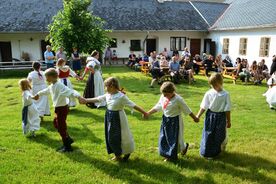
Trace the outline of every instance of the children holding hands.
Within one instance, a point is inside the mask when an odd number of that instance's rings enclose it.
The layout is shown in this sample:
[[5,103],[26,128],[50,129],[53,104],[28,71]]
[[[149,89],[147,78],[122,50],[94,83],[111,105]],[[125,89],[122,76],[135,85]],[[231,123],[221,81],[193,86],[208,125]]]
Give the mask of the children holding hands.
[[69,110],[68,106],[69,102],[69,98],[78,98],[79,102],[81,103],[85,103],[85,101],[80,95],[78,92],[69,88],[63,84],[58,80],[58,75],[57,71],[53,68],[49,68],[45,72],[46,79],[50,84],[46,89],[39,91],[35,97],[34,98],[36,101],[41,96],[47,95],[51,94],[54,108],[55,106],[55,111],[54,126],[58,131],[61,137],[62,137],[63,145],[58,151],[63,152],[68,152],[72,151],[71,144],[74,142],[67,131],[67,127],[66,120]]
[[218,73],[213,73],[209,79],[209,83],[213,88],[206,92],[202,101],[199,112],[198,111],[197,117],[200,118],[203,113],[207,110],[205,117],[204,126],[202,134],[202,138],[200,148],[200,155],[208,159],[211,159],[217,156],[222,151],[224,151],[227,143],[227,133],[226,128],[231,128],[231,118],[230,113],[231,107],[230,96],[228,92],[223,89],[223,79],[222,75]]
[[107,106],[105,117],[105,132],[106,146],[108,154],[114,153],[115,157],[111,160],[120,161],[122,160],[127,161],[130,155],[134,150],[134,142],[132,134],[129,128],[127,117],[123,107],[127,106],[134,109],[143,114],[144,117],[147,117],[149,115],[143,109],[130,100],[128,98],[124,93],[120,91],[119,81],[115,78],[111,77],[106,79],[104,83],[107,93],[104,95],[93,98],[86,99],[86,103],[93,103],[106,102]]
[[159,143],[159,152],[161,156],[165,157],[165,161],[177,160],[177,154],[180,152],[184,156],[187,152],[189,145],[188,143],[184,143],[183,139],[184,133],[183,135],[184,126],[182,117],[182,113],[189,115],[197,123],[199,120],[192,112],[190,108],[186,104],[182,97],[176,93],[176,89],[175,85],[171,82],[166,82],[161,86],[160,90],[162,94],[159,101],[148,113],[147,117],[159,111],[163,111],[162,121],[160,130]]

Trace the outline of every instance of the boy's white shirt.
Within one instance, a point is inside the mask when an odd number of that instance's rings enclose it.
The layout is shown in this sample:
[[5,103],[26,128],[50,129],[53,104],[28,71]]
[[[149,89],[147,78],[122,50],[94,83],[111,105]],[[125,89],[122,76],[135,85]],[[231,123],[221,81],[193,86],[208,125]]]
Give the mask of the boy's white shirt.
[[231,110],[231,105],[230,96],[228,92],[224,90],[223,90],[219,92],[212,88],[213,89],[211,89],[205,93],[204,97],[201,103],[200,107],[206,110],[210,109],[211,111],[216,112],[226,112]]
[[45,89],[41,91],[38,92],[38,93],[39,96],[52,94],[51,95],[54,107],[58,107],[65,106],[69,104],[69,97],[73,97],[77,98],[80,97],[80,94],[76,91],[69,88],[60,82],[58,81],[55,83],[50,85]]

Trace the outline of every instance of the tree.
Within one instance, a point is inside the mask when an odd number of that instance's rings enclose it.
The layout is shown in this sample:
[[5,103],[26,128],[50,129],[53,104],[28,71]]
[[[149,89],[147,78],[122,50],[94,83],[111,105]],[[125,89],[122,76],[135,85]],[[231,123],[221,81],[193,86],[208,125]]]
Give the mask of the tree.
[[49,40],[55,50],[62,46],[68,55],[72,52],[72,48],[74,47],[78,48],[79,52],[87,53],[91,53],[92,50],[96,50],[101,51],[109,44],[110,40],[107,35],[108,31],[103,29],[104,21],[100,17],[94,16],[88,8],[91,4],[91,0],[64,0],[63,5],[64,9],[59,11],[53,18],[53,21],[48,27],[50,33],[46,39]]

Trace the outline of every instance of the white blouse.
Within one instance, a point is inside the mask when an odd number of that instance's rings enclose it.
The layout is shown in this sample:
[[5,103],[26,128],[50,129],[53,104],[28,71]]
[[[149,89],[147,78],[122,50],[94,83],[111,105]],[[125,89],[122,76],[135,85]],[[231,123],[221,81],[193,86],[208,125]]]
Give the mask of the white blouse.
[[69,97],[73,97],[77,98],[80,97],[80,94],[76,91],[69,88],[59,81],[58,81],[55,83],[50,85],[45,89],[41,91],[38,92],[38,93],[39,96],[43,95],[47,95],[51,94],[53,103],[54,108],[55,107],[59,107],[68,105],[69,101]]
[[211,89],[205,93],[204,97],[200,106],[202,108],[206,110],[210,109],[211,111],[216,112],[226,112],[231,110],[231,105],[230,96],[228,92],[224,90],[223,90],[219,92],[218,93],[215,89]]
[[88,61],[86,67],[89,68],[90,67],[95,69],[100,70],[100,66],[101,64],[96,58],[92,57],[88,57],[87,60]]
[[32,104],[33,104],[33,100],[32,97],[31,99],[32,95],[31,91],[27,90],[25,90],[24,92],[23,90],[22,97],[23,106],[28,106]]
[[40,71],[41,76],[40,77],[37,71],[33,71],[29,73],[27,79],[32,82],[32,85],[45,85],[46,83],[46,78],[43,71]]
[[158,103],[155,105],[153,109],[157,111],[161,111],[162,110],[164,115],[167,117],[175,117],[181,115],[182,112],[188,115],[192,113],[191,109],[189,108],[182,97],[177,94],[170,100],[168,102],[168,98],[164,97],[163,93],[160,98]]
[[126,95],[121,92],[119,92],[115,94],[107,94],[97,97],[96,99],[100,101],[100,102],[104,102],[104,100],[107,104],[107,109],[113,111],[118,111],[123,110],[125,106],[127,106],[131,108],[133,108],[137,105],[135,103],[130,100],[129,99]]

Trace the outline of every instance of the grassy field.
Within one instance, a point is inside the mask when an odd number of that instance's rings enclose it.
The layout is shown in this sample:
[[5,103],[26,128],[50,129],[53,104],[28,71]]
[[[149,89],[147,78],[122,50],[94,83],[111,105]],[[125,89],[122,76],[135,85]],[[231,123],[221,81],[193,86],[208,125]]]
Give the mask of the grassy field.
[[[36,138],[27,138],[22,135],[21,124],[21,95],[17,83],[18,79],[26,76],[28,72],[1,72],[0,78],[0,183],[136,183],[197,183],[259,183],[263,184],[276,183],[276,112],[271,112],[262,95],[266,90],[266,86],[244,85],[240,83],[234,86],[230,80],[225,80],[225,89],[230,92],[233,104],[232,115],[232,127],[229,131],[229,143],[226,152],[217,159],[212,161],[205,160],[199,156],[199,149],[203,120],[198,124],[193,123],[192,119],[185,117],[185,140],[193,145],[185,157],[181,157],[177,163],[164,163],[162,158],[158,154],[158,139],[161,117],[161,113],[155,115],[148,120],[143,120],[137,111],[132,116],[130,110],[126,110],[136,145],[136,150],[127,163],[118,163],[110,161],[111,156],[106,153],[104,135],[104,109],[92,110],[82,105],[72,108],[68,117],[68,129],[71,135],[75,140],[73,153],[60,154],[55,151],[61,144],[60,138],[52,124],[52,117],[46,117]],[[157,87],[153,89],[147,88],[151,78],[123,67],[117,68],[104,68],[104,77],[115,76],[120,79],[121,86],[125,88],[130,99],[148,110],[158,101],[160,93]],[[197,81],[195,85],[181,84],[177,86],[178,92],[194,112],[198,111],[199,105],[204,94],[209,87],[206,78],[202,76],[196,76]],[[73,81],[76,90],[82,93],[86,83]]]

